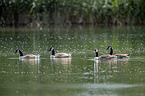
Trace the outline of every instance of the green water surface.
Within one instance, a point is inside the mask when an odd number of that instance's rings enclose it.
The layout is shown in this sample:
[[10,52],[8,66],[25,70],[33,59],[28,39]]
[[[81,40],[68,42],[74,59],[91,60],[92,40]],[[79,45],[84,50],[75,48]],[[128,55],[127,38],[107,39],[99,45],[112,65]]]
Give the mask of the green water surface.
[[[130,27],[102,27],[82,26],[64,27],[56,26],[45,28],[39,29],[41,28],[0,28],[0,92],[0,96],[145,96],[145,28],[142,26]],[[107,60],[100,60],[94,61],[95,53],[94,55],[94,50],[96,47],[99,51],[99,55],[108,54],[110,51],[105,49],[110,45],[114,48],[114,54],[120,53],[124,53],[131,54],[131,57],[129,59]],[[72,57],[63,59],[59,58],[55,59],[50,59],[51,52],[47,51],[52,45],[55,49],[56,53],[61,52],[70,53],[68,52],[73,52]],[[23,51],[24,55],[29,54],[40,54],[41,56],[39,60],[19,60],[19,54],[14,53],[17,48]]]

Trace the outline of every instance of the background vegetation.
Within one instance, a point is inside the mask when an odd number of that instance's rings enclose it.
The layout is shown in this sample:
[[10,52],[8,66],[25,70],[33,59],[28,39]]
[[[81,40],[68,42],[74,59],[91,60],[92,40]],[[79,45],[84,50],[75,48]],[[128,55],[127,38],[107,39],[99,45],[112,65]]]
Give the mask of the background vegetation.
[[1,0],[0,3],[0,25],[4,26],[7,25],[17,26],[17,25],[38,26],[53,24],[111,24],[115,25],[130,24],[136,24],[134,25],[141,24],[145,24],[145,0]]

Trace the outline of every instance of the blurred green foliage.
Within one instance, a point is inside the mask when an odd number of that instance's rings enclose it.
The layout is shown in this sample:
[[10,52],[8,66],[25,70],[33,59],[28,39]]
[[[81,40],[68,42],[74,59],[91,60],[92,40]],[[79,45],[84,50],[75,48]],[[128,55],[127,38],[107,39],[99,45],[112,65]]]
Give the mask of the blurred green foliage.
[[42,26],[40,25],[59,24],[85,24],[89,23],[94,24],[113,24],[117,25],[128,24],[145,24],[145,1],[143,0],[1,0],[0,3],[0,25],[18,25],[22,24],[27,25],[35,25]]

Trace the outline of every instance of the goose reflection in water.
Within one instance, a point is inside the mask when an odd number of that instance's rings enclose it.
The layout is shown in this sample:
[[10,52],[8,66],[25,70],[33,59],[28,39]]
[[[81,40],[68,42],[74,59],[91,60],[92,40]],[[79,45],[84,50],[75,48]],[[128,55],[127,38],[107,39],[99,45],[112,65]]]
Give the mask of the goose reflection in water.
[[56,73],[68,73],[72,70],[70,69],[71,65],[71,58],[51,58],[51,64],[52,68],[50,69],[55,70]]
[[32,75],[33,78],[34,74],[35,73],[40,73],[39,67],[40,61],[40,59],[34,60],[36,59],[19,59],[19,64],[20,62],[19,67],[19,73],[21,73],[25,74],[26,73]]
[[71,64],[71,58],[51,58],[51,63],[60,64]]
[[[118,59],[116,60],[95,60],[94,63],[94,81],[95,83],[99,83],[102,82],[103,79],[104,81],[108,79],[110,79],[114,77],[114,73],[125,72],[128,68],[128,59]],[[122,69],[124,70],[119,70]]]
[[24,63],[31,64],[31,65],[40,64],[40,59],[19,59],[22,64]]
[[104,79],[104,77],[99,77],[99,74],[106,72],[111,72],[109,71],[113,72],[111,71],[116,72],[117,64],[117,60],[95,60],[94,63],[94,83],[99,83],[99,79],[102,80],[100,79]]

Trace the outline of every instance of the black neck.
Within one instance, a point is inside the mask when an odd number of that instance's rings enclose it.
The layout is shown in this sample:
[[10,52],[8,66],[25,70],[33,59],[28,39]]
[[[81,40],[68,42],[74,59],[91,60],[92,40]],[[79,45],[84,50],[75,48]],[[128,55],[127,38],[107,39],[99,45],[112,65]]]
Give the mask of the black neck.
[[96,53],[96,57],[100,56],[99,55],[97,51]]
[[113,55],[113,48],[110,48],[110,55]]
[[55,55],[55,50],[53,49],[52,51],[52,55]]
[[20,50],[19,49],[20,56],[23,56],[23,52]]

